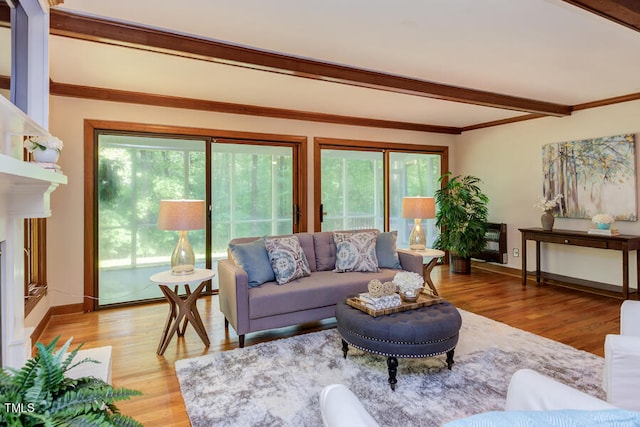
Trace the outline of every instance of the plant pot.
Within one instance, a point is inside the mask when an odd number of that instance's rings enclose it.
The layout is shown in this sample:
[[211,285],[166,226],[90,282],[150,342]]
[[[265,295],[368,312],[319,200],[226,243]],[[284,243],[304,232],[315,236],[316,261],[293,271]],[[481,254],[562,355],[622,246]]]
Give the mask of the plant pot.
[[450,271],[454,273],[463,274],[471,274],[471,258],[464,258],[450,253]]

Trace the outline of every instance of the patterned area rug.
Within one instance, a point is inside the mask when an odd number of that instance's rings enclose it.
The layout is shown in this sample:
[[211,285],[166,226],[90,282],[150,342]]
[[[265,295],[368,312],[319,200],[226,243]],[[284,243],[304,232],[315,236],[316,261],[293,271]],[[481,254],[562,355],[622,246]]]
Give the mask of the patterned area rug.
[[490,410],[503,410],[510,376],[519,368],[530,368],[600,398],[605,397],[601,385],[603,358],[471,313],[460,310],[463,321],[453,369],[447,371],[444,355],[427,359],[399,359],[398,381],[395,393],[389,388],[386,357],[371,355],[350,347],[347,359],[342,356],[340,336],[335,329],[321,331],[176,362],[176,370],[189,417],[194,427],[215,426],[322,426],[318,395],[323,387],[332,383],[344,383],[355,393],[381,426],[436,426],[455,419]]

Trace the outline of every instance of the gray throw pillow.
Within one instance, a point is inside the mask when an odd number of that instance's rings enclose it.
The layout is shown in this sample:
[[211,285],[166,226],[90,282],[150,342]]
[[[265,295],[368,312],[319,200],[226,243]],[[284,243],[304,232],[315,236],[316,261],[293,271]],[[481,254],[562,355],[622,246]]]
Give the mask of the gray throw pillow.
[[281,285],[301,277],[310,276],[311,273],[308,261],[302,249],[298,238],[294,235],[285,237],[266,237],[265,244],[271,265],[277,282]]
[[392,231],[390,232],[382,232],[377,235],[376,248],[376,253],[379,267],[384,268],[400,269],[401,265],[397,251],[397,231]]
[[275,281],[275,276],[270,263],[264,239],[261,238],[248,243],[229,243],[229,249],[235,263],[246,271],[248,275],[248,288],[256,287],[266,282]]
[[349,272],[353,271],[366,272],[378,272],[378,262],[376,252],[376,240],[377,232],[338,233],[334,233],[334,239],[336,246],[336,255],[335,272]]

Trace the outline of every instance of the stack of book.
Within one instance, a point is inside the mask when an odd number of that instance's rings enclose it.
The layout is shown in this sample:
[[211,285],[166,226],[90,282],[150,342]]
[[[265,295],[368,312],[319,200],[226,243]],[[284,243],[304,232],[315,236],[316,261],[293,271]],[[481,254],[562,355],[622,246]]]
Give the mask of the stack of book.
[[606,229],[592,228],[588,230],[588,234],[604,235],[611,236],[618,235],[620,234],[618,229],[612,229],[614,228]]
[[36,161],[32,162],[31,163],[36,165],[45,169],[52,170],[56,172],[61,173],[61,169],[59,165],[55,163],[39,162],[34,162]]

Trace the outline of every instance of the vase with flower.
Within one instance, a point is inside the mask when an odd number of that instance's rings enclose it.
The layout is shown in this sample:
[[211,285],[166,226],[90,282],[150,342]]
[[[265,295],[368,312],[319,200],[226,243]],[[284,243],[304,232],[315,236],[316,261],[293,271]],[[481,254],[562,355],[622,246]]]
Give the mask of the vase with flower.
[[611,226],[615,221],[614,217],[608,214],[604,213],[605,214],[599,214],[595,215],[592,219],[592,222],[595,223],[597,228],[603,230],[608,230],[612,227]]
[[57,163],[61,151],[63,147],[63,143],[59,138],[51,136],[31,136],[24,141],[23,146],[32,154],[34,161],[42,163]]
[[543,230],[547,231],[551,231],[555,222],[555,218],[553,214],[553,210],[557,207],[563,194],[557,194],[552,198],[548,198],[541,196],[536,202],[533,206],[542,210],[544,212],[541,216],[541,222]]

